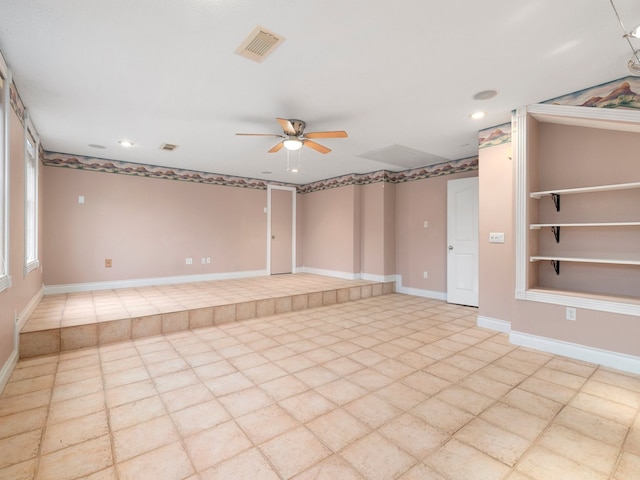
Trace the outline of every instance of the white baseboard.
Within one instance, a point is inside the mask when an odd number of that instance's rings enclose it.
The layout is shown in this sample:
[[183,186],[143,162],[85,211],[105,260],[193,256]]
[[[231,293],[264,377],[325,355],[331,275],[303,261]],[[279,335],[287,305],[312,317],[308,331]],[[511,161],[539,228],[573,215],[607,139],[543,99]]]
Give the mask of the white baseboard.
[[298,267],[296,270],[297,273],[306,273],[337,278],[348,280],[357,280],[361,279],[361,273],[353,273],[313,268],[311,267]]
[[47,295],[65,293],[70,293],[125,288],[131,288],[160,285],[187,283],[195,282],[230,279],[264,276],[268,275],[267,270],[260,270],[256,271],[244,271],[210,274],[149,278],[102,282],[94,282],[73,284],[49,285],[44,287],[44,294]]
[[519,332],[511,331],[509,337],[510,342],[515,345],[523,346],[588,362],[605,366],[619,370],[636,374],[640,374],[640,357],[633,356],[621,353],[596,348],[535,335]]
[[397,275],[377,275],[373,274],[361,273],[359,277],[363,280],[381,283],[386,283],[393,282],[397,281]]
[[42,298],[44,294],[44,286],[37,292],[27,305],[18,316],[16,320],[16,331],[20,332],[31,315],[39,303]]
[[17,363],[18,359],[18,351],[15,347],[10,356],[0,370],[0,393],[1,395]]
[[477,326],[480,327],[505,333],[510,333],[511,329],[511,323],[508,321],[477,315]]
[[441,292],[422,289],[411,287],[407,287],[402,285],[402,275],[397,274],[399,275],[395,275],[396,289],[395,287],[396,292],[409,295],[438,300],[445,301],[447,300],[447,296],[446,292]]

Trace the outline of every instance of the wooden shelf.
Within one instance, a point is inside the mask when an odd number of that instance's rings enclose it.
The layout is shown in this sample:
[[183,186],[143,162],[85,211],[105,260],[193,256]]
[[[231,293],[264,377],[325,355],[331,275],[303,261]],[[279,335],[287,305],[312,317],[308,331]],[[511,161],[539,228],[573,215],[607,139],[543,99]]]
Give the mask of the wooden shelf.
[[640,182],[635,182],[631,183],[606,185],[600,185],[596,186],[575,188],[554,190],[534,192],[529,193],[531,198],[539,199],[545,196],[577,194],[595,192],[599,192],[617,190],[633,189],[640,188]]
[[640,222],[609,222],[601,223],[595,222],[597,223],[560,223],[538,224],[531,224],[529,229],[539,229],[549,227],[617,227],[636,226],[640,226]]
[[619,257],[609,254],[605,256],[599,256],[595,253],[594,256],[584,257],[574,257],[558,255],[554,256],[538,255],[530,257],[530,262],[545,261],[559,261],[583,263],[610,264],[627,265],[640,265],[640,255],[620,255]]

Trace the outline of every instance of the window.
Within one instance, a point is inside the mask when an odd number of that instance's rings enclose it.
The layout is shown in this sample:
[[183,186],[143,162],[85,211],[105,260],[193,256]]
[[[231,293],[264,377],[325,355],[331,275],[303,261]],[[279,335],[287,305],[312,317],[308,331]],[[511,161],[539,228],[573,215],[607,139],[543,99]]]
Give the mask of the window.
[[37,229],[38,219],[38,143],[34,128],[28,118],[25,121],[25,271],[25,275],[39,266],[38,255]]
[[9,181],[8,176],[9,172],[8,163],[8,134],[9,92],[8,70],[1,53],[0,56],[0,291],[4,290],[10,286],[9,268],[8,261],[8,197]]

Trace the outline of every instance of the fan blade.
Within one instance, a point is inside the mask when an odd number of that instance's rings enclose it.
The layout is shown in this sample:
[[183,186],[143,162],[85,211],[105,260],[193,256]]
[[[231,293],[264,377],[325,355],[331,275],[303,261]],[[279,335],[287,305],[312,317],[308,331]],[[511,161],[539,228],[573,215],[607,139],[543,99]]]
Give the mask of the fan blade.
[[243,136],[260,136],[279,137],[283,137],[283,135],[279,134],[265,134],[245,133],[236,133],[236,135]]
[[324,131],[322,132],[315,132],[305,133],[304,136],[306,138],[344,138],[348,137],[347,132],[343,131]]
[[304,145],[309,147],[323,154],[325,154],[331,152],[331,149],[328,148],[313,141],[309,140],[303,140]]
[[283,129],[284,132],[288,135],[295,135],[297,134],[294,128],[292,123],[289,120],[280,118],[276,118],[276,119],[279,123]]
[[268,153],[273,153],[277,152],[283,148],[284,144],[285,143],[281,142],[277,144],[268,151]]

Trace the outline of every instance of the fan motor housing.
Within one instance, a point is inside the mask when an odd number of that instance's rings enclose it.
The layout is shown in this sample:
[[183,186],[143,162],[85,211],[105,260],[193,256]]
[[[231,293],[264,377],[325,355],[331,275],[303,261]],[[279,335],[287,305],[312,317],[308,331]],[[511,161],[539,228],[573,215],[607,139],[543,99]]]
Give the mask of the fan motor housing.
[[297,136],[298,136],[302,135],[307,124],[303,121],[298,119],[288,119],[289,121],[292,125]]

